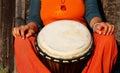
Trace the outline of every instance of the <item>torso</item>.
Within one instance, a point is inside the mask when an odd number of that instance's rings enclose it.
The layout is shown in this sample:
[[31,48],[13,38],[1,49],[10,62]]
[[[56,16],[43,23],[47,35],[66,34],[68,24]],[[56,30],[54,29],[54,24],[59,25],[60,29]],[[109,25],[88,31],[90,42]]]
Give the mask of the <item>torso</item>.
[[58,20],[65,20],[63,19],[69,20],[73,20],[83,23],[85,23],[84,14],[85,16],[85,11],[84,0],[65,0],[65,2],[66,10],[61,10],[61,8],[60,8],[62,3],[60,3],[64,0],[41,0],[41,9],[40,13],[42,21],[43,21],[44,25],[49,24],[51,22]]

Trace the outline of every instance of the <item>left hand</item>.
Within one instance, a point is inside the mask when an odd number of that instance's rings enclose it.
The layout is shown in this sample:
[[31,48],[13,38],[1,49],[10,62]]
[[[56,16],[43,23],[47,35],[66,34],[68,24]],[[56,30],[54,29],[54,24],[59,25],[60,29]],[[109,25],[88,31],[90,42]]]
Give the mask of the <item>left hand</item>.
[[93,31],[99,34],[109,35],[113,34],[115,29],[113,24],[111,24],[107,22],[100,22],[102,23],[98,23],[93,27]]

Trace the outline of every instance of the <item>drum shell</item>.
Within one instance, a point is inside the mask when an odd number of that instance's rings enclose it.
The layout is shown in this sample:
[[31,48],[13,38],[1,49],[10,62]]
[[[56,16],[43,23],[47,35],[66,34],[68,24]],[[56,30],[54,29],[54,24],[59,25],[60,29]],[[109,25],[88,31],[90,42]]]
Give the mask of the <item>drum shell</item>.
[[77,62],[69,63],[61,63],[52,61],[45,58],[39,54],[39,57],[43,64],[49,69],[51,73],[81,73],[83,69],[86,65],[91,55],[87,56],[86,58],[81,60]]
[[[83,69],[86,65],[91,56],[94,49],[93,50],[94,46],[92,43],[92,46],[90,50],[85,54],[81,57],[79,57],[77,61],[73,62],[71,62],[72,60],[69,62],[65,62],[64,64],[63,60],[58,59],[61,61],[59,62],[54,61],[54,58],[53,60],[51,56],[51,59],[46,58],[46,56],[49,56],[47,55],[45,53],[40,50],[40,48],[37,43],[37,39],[35,39],[35,45],[37,49],[37,54],[41,62],[49,69],[51,73],[81,73]],[[42,52],[42,54],[43,54],[45,55],[42,55],[39,53]]]

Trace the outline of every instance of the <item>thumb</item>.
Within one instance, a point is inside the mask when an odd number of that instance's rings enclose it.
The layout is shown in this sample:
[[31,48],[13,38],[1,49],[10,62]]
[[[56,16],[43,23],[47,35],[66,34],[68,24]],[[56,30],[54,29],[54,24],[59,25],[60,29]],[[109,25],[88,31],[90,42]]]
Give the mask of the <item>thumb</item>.
[[103,33],[101,31],[101,30],[96,29],[95,32],[99,34]]
[[100,23],[99,25],[96,25],[96,29],[100,31],[104,28],[103,27]]
[[103,26],[100,24],[99,24],[95,26],[94,31],[95,32],[99,34],[103,33],[102,32]]
[[30,29],[26,35],[26,39],[27,38],[33,35],[34,33],[35,35],[35,31]]

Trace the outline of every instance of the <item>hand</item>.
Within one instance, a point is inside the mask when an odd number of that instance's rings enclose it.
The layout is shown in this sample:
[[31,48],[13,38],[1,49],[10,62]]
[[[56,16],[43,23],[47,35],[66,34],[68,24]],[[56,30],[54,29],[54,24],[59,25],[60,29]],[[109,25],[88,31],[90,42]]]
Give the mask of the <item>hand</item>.
[[34,26],[31,26],[34,24],[30,25],[32,24],[28,25],[22,25],[18,27],[14,27],[12,31],[13,36],[16,37],[21,37],[22,39],[27,38],[31,36],[36,33],[36,29],[35,31]]
[[109,35],[113,34],[115,29],[114,27],[115,26],[111,24],[106,22],[100,22],[102,23],[97,23],[97,24],[93,26],[93,31],[99,34]]

